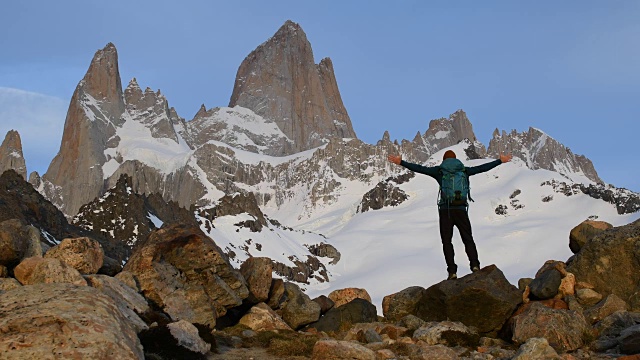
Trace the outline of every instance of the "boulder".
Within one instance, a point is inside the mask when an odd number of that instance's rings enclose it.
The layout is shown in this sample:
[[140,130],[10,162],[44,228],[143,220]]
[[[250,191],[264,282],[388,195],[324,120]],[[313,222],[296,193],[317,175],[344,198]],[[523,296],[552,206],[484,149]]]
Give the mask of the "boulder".
[[42,283],[69,283],[77,285],[87,285],[86,281],[78,271],[60,260],[52,258],[31,257],[23,260],[14,270],[14,276],[22,285],[30,285]]
[[423,342],[418,342],[419,350],[417,354],[411,356],[411,359],[430,360],[436,359],[441,360],[457,360],[460,358],[457,354],[453,349],[441,344],[435,345],[428,345]]
[[466,325],[475,327],[481,335],[493,335],[497,333],[511,316],[522,301],[521,293],[517,288],[509,283],[502,272],[495,265],[491,265],[454,281],[443,281],[426,289],[416,308],[415,315],[426,321],[459,321]]
[[255,331],[292,330],[290,326],[267,305],[264,303],[259,303],[251,308],[247,314],[246,314],[240,319],[239,324],[243,325]]
[[308,295],[302,292],[298,286],[292,283],[284,282],[286,300],[281,305],[283,319],[292,329],[296,330],[305,325],[315,322],[319,319],[321,309],[319,305],[311,300]]
[[640,354],[640,325],[635,325],[630,327],[623,330],[619,336],[618,341],[620,344],[620,351],[625,354]]
[[181,225],[168,225],[151,233],[147,241],[134,252],[123,270],[131,272],[138,281],[141,291],[146,298],[152,301],[174,320],[182,319],[195,324],[203,324],[211,328],[215,327],[216,318],[225,314],[228,308],[239,306],[249,293],[244,279],[241,274],[230,265],[227,257],[219,247],[199,229]]
[[586,288],[576,290],[576,296],[577,300],[581,305],[586,306],[592,306],[596,304],[601,301],[603,296],[594,290]]
[[390,321],[397,321],[408,315],[416,313],[416,308],[425,291],[425,289],[419,286],[412,286],[401,291],[384,297],[382,303],[383,316]]
[[35,256],[42,256],[42,249],[40,245],[39,235],[39,231],[32,226],[25,226],[21,220],[15,219],[11,219],[0,222],[0,264],[9,268],[13,268],[24,258]]
[[101,274],[111,276],[115,276],[122,271],[123,265],[117,260],[112,258],[105,255],[103,258],[103,262],[102,267],[98,270],[98,274]]
[[640,310],[640,263],[637,257],[640,246],[640,219],[630,224],[613,228],[598,234],[585,244],[575,256],[574,260],[568,266],[567,270],[575,275],[578,282],[587,282],[593,285],[596,290],[603,295],[615,294],[623,300],[635,311]]
[[324,295],[321,295],[311,300],[317,303],[321,308],[321,314],[325,314],[328,311],[335,306],[335,304],[331,299]]
[[584,315],[587,321],[593,324],[618,311],[625,311],[629,308],[626,302],[614,294],[609,294],[606,298],[602,300],[594,306],[584,311]]
[[240,271],[247,283],[249,291],[249,296],[247,300],[253,303],[258,303],[266,301],[269,297],[269,292],[272,280],[272,276],[273,268],[271,259],[264,257],[250,257],[240,266]]
[[0,295],[0,338],[0,353],[13,359],[47,359],[51,358],[70,359],[144,359],[142,347],[136,334],[135,328],[127,318],[123,316],[113,299],[92,287],[67,284],[38,284],[30,286],[20,287]]
[[366,323],[356,323],[348,330],[343,339],[343,340],[348,341],[355,340],[364,343],[369,343],[383,341],[382,337],[393,340],[397,340],[403,337],[411,336],[412,331],[403,327],[381,322],[368,322]]
[[364,299],[356,298],[349,303],[338,307],[335,307],[330,310],[316,322],[309,325],[310,328],[314,328],[319,331],[332,332],[338,332],[347,329],[357,323],[369,323],[377,321],[377,314],[376,307],[372,304]]
[[58,245],[53,247],[47,251],[44,257],[58,259],[69,265],[84,275],[91,274],[96,274],[103,264],[104,253],[100,245],[97,241],[85,237],[80,238],[69,238],[65,239]]
[[204,360],[211,349],[211,345],[201,338],[199,334],[199,330],[192,324],[184,320],[180,320],[164,325],[153,327],[145,331],[140,334],[140,340],[144,348],[146,358],[151,359],[157,358],[159,354],[163,358],[170,359],[183,359]]
[[612,228],[613,226],[607,222],[601,221],[586,220],[572,229],[570,233],[569,240],[569,246],[572,252],[576,254],[581,250],[582,246],[592,238],[608,229]]
[[473,347],[477,345],[479,340],[478,333],[459,322],[444,321],[442,322],[428,322],[418,329],[413,334],[413,339],[417,341],[423,341],[429,345],[435,345],[440,344],[452,347],[458,346]]
[[267,304],[273,309],[280,309],[282,304],[286,300],[285,295],[285,282],[281,279],[272,279],[269,292],[269,298]]
[[340,360],[345,359],[352,360],[376,360],[376,356],[375,352],[359,344],[347,341],[329,340],[321,340],[316,342],[313,348],[312,356],[312,360]]
[[136,327],[136,331],[139,332],[147,328],[146,324],[140,320],[139,316],[148,312],[151,309],[145,299],[137,292],[118,279],[104,275],[87,275],[85,278],[89,286],[99,289],[106,295],[114,300],[122,314],[129,319],[132,324]]
[[5,291],[9,291],[11,290],[23,286],[16,279],[12,278],[0,278],[0,293]]
[[549,345],[548,341],[544,338],[530,338],[523,344],[520,347],[515,355],[511,360],[536,360],[541,359],[556,360],[560,360],[562,359],[558,354],[554,348]]
[[557,293],[562,280],[562,274],[558,270],[554,268],[550,268],[538,275],[533,279],[529,285],[530,290],[530,294],[534,299],[543,300],[549,299],[553,298]]
[[512,340],[517,344],[523,344],[532,338],[545,338],[554,349],[561,353],[578,349],[584,345],[584,336],[588,329],[588,325],[584,317],[580,313],[570,310],[552,309],[537,302],[532,302],[528,309],[521,313],[515,316],[510,320],[512,335]]
[[632,313],[625,311],[618,311],[608,316],[597,323],[593,327],[594,331],[594,335],[598,337],[592,346],[593,349],[599,352],[605,352],[605,351],[620,345],[619,338],[622,332],[626,329],[640,324],[640,313]]
[[364,299],[371,303],[371,297],[365,289],[357,288],[346,288],[332,291],[328,296],[334,303],[334,306],[337,307],[348,303],[357,298]]

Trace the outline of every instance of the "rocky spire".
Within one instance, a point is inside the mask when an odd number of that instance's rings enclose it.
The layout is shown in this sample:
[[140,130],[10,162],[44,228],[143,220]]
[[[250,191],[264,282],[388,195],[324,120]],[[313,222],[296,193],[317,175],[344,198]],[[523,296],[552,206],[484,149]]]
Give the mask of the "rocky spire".
[[430,121],[428,130],[424,133],[424,140],[428,147],[429,153],[433,154],[438,151],[445,148],[456,144],[467,138],[475,147],[479,155],[483,156],[486,152],[485,146],[478,142],[471,123],[463,110],[458,110],[447,119],[443,118]]
[[285,135],[294,142],[292,149],[283,149],[283,155],[297,152],[319,146],[332,136],[351,138],[357,137],[340,95],[335,77],[331,60],[327,58],[322,60],[319,65],[315,64],[311,46],[302,28],[294,22],[288,21],[272,37],[248,55],[238,69],[235,83],[229,106],[233,107],[237,105],[251,109],[257,114],[276,123]]
[[23,154],[20,135],[16,130],[10,130],[6,135],[5,139],[0,146],[0,174],[9,169],[13,169],[25,179],[27,175],[26,163]]
[[47,198],[51,199],[67,215],[74,215],[82,205],[100,195],[104,183],[102,166],[106,161],[104,150],[118,140],[112,138],[115,134],[115,128],[124,122],[123,115],[125,108],[118,66],[117,50],[113,44],[109,43],[102,49],[96,52],[86,74],[76,88],[71,100],[65,122],[62,140],[59,152],[53,160],[42,180],[53,184],[47,189],[55,189],[56,193],[47,193]]
[[493,137],[490,141],[488,151],[489,156],[497,157],[502,153],[512,153],[514,157],[522,159],[530,169],[544,169],[554,171],[566,176],[570,176],[574,174],[583,175],[592,181],[599,183],[603,182],[599,177],[591,161],[587,158],[581,155],[576,155],[569,149],[545,133],[538,129],[530,127],[529,130],[519,133],[514,130],[508,134],[503,130],[501,135],[497,128],[493,133]]
[[177,134],[174,127],[174,121],[178,121],[177,113],[170,111],[167,100],[159,91],[155,92],[148,87],[143,92],[139,86],[135,78],[133,78],[125,90],[124,95],[127,110],[133,120],[139,121],[149,127],[154,138],[168,138],[173,140],[177,143],[179,142]]

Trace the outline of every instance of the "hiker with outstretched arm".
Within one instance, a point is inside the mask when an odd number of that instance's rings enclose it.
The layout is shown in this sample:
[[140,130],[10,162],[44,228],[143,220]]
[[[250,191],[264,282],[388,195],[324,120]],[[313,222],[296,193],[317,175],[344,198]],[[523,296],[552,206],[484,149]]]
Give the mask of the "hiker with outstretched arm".
[[481,268],[476,247],[473,239],[472,230],[468,214],[468,204],[467,199],[473,200],[470,193],[469,182],[470,176],[488,171],[503,163],[512,160],[512,155],[500,155],[499,159],[480,165],[472,167],[465,167],[452,150],[448,150],[444,154],[442,163],[438,166],[428,167],[403,161],[401,156],[389,155],[388,160],[393,163],[404,167],[412,171],[431,176],[437,181],[440,187],[438,205],[440,234],[448,273],[448,280],[457,279],[457,266],[454,260],[454,250],[452,242],[453,228],[457,227],[465,247],[466,253],[469,259],[472,272],[477,272]]

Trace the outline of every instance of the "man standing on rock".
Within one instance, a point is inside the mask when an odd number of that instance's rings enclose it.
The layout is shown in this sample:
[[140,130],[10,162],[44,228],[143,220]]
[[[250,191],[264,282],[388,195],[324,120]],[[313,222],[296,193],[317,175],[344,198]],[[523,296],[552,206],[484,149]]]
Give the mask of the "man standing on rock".
[[452,242],[453,228],[457,227],[465,247],[465,250],[470,262],[470,267],[473,272],[480,270],[480,264],[476,247],[473,239],[471,226],[467,211],[468,207],[467,198],[471,200],[469,188],[469,176],[488,171],[499,165],[512,159],[512,155],[501,155],[499,159],[475,167],[465,167],[452,150],[448,150],[444,154],[442,163],[438,166],[428,167],[403,161],[401,156],[389,155],[388,160],[393,163],[404,167],[412,171],[431,176],[437,181],[440,187],[438,204],[440,232],[448,274],[448,280],[457,278],[457,266],[454,260],[454,250]]

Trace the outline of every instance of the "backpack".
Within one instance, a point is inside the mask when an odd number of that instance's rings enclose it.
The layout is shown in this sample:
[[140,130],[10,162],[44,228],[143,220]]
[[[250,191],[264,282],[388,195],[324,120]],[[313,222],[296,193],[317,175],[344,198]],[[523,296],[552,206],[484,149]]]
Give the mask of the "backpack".
[[473,201],[470,195],[469,179],[465,167],[460,160],[453,158],[449,158],[444,160],[440,166],[440,171],[442,175],[442,181],[440,185],[439,198],[438,204],[457,207],[462,206],[467,207],[468,205],[467,199]]

